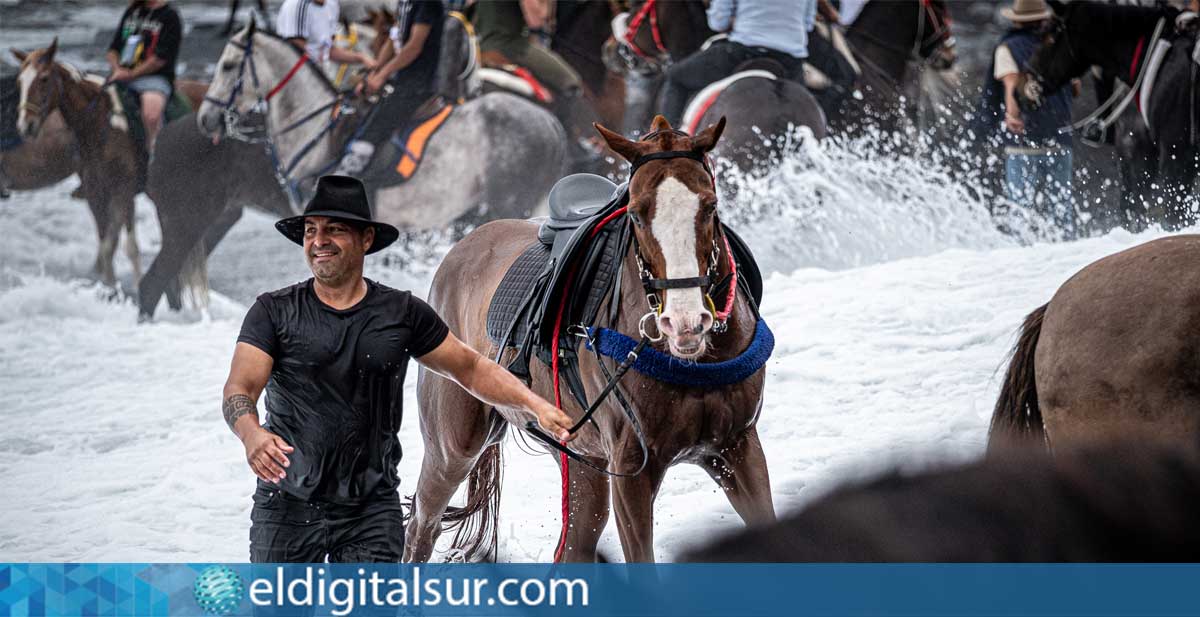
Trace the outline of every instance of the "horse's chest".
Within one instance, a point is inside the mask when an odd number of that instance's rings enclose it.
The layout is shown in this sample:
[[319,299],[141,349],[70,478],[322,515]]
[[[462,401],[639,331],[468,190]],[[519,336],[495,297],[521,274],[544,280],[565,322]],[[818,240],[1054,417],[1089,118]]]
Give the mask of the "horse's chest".
[[660,434],[669,435],[678,448],[686,450],[698,448],[703,449],[719,448],[739,435],[754,422],[758,409],[757,388],[729,388],[708,390],[682,390],[664,400],[660,409],[667,412],[657,416]]

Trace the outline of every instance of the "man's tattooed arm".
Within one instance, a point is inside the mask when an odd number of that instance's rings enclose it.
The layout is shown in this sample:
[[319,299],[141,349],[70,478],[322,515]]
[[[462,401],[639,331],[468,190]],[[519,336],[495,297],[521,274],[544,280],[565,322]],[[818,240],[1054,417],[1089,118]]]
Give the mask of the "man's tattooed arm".
[[258,415],[254,401],[248,396],[244,394],[234,394],[225,399],[222,406],[223,414],[226,422],[230,429],[236,434],[235,424],[241,417],[251,414]]

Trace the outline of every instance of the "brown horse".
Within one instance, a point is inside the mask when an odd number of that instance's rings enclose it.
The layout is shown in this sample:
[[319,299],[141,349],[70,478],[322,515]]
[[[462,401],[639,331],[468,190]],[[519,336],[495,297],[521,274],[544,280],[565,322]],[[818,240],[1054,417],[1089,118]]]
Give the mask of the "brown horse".
[[[18,130],[25,139],[34,139],[40,134],[52,112],[59,112],[78,144],[81,187],[97,226],[99,247],[93,273],[106,285],[116,285],[113,260],[122,227],[127,232],[126,253],[133,266],[135,280],[142,278],[134,217],[134,198],[139,191],[139,146],[131,135],[116,93],[94,77],[86,76],[74,68],[56,61],[57,43],[56,37],[49,47],[25,53],[13,49],[13,54],[21,63],[18,79],[20,90],[20,105],[17,122]],[[206,87],[202,84],[180,82],[178,87],[197,105]]]
[[33,140],[27,140],[11,150],[0,152],[0,198],[7,198],[11,190],[22,191],[35,190],[56,184],[76,173],[79,162],[74,136],[58,112],[49,115],[39,134]]
[[[649,314],[642,276],[669,278],[680,284],[667,289],[655,322],[664,342],[656,345],[683,360],[725,361],[742,353],[754,338],[756,321],[749,299],[738,289],[727,321],[715,330],[706,290],[693,284],[707,272],[718,281],[731,270],[725,260],[709,260],[726,239],[719,228],[712,176],[700,159],[715,146],[725,125],[724,119],[691,137],[673,129],[659,116],[647,140],[634,142],[596,125],[608,145],[628,161],[643,161],[630,180],[627,214],[635,241],[621,259],[619,289],[632,290],[620,295],[614,329],[632,336]],[[619,388],[640,421],[649,455],[641,473],[612,477],[579,464],[569,465],[569,528],[561,542],[563,561],[594,561],[597,542],[609,516],[610,492],[625,558],[629,561],[653,561],[653,503],[668,467],[684,461],[702,466],[724,490],[738,514],[748,523],[767,523],[775,519],[765,458],[755,426],[762,402],[765,370],[760,367],[747,378],[732,385],[708,388],[675,386],[631,370]],[[422,368],[418,384],[424,456],[406,543],[406,560],[429,560],[449,501],[459,485],[470,476],[466,512],[493,519],[476,526],[474,537],[456,544],[469,555],[490,554],[496,540],[477,530],[494,528],[500,481],[500,441],[508,421],[520,426],[526,419],[504,408],[489,416],[485,407],[456,384]],[[446,256],[432,283],[428,299],[457,335],[483,353],[496,355],[485,328],[489,304],[508,268],[537,239],[538,223],[522,220],[503,220],[485,224],[459,242]],[[627,474],[637,469],[642,457],[638,435],[611,396],[593,417],[597,427],[581,430],[571,445],[596,466]],[[607,381],[597,359],[582,353],[578,367],[589,397],[596,397]],[[551,401],[555,389],[551,369],[538,361],[531,363],[531,389]],[[563,408],[577,419],[583,409],[566,396]]]
[[1061,286],[1049,303],[1033,311],[1025,320],[1002,386],[991,423],[989,451],[1026,443],[1057,448],[1067,443],[1122,439],[1155,441],[1196,440],[1200,433],[1200,272],[1194,266],[1200,259],[1200,235],[1180,235],[1152,241],[1091,263]]

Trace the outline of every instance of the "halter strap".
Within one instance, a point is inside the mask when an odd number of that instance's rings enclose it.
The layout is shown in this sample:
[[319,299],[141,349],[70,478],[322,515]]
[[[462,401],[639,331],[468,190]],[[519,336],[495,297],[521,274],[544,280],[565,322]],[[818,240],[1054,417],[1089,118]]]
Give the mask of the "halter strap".
[[[710,177],[714,176],[712,172],[705,155],[701,153],[689,150],[672,150],[652,153],[640,156],[632,162],[629,177],[631,180],[641,166],[651,161],[678,158],[687,158],[701,163]],[[646,136],[648,139],[659,132],[656,132]]]

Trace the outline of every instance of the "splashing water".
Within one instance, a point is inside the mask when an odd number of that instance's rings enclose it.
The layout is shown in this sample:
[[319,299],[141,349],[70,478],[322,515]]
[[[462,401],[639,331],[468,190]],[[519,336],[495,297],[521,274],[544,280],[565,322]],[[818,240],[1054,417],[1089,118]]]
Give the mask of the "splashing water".
[[762,173],[743,173],[727,162],[719,162],[723,202],[722,217],[750,242],[764,270],[788,272],[800,267],[842,269],[908,257],[928,255],[952,248],[987,249],[1040,239],[1032,230],[1030,213],[1008,210],[1002,222],[1011,235],[1001,232],[988,206],[990,192],[971,178],[953,178],[934,157],[903,153],[899,136],[876,134],[854,139],[833,138],[818,142],[806,127],[801,127],[781,139],[784,153],[778,165]]

